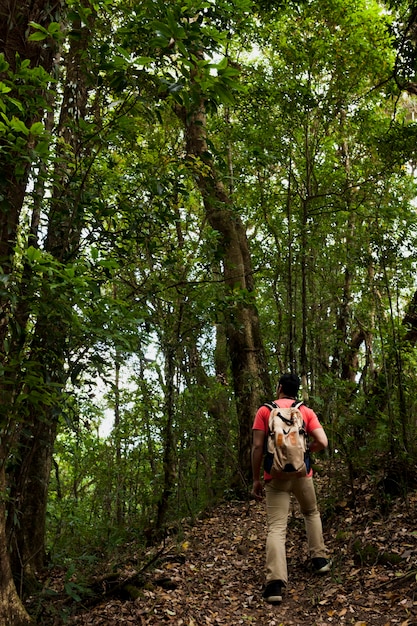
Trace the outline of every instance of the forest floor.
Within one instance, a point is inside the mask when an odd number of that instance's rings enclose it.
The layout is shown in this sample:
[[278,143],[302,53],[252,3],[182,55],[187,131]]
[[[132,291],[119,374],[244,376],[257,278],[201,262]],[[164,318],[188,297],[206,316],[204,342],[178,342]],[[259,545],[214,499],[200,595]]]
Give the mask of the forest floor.
[[[236,501],[223,503],[193,523],[185,522],[177,533],[144,554],[131,548],[129,556],[112,577],[106,577],[106,565],[101,563],[101,574],[95,577],[103,591],[85,601],[59,604],[59,593],[55,601],[55,616],[48,610],[38,622],[45,626],[86,626],[155,625],[192,626],[252,624],[262,626],[312,626],[337,625],[372,626],[417,626],[417,491],[391,503],[389,511],[382,515],[371,492],[362,484],[357,490],[354,502],[347,499],[334,500],[331,516],[323,516],[325,540],[333,563],[332,572],[319,577],[310,570],[302,516],[294,503],[289,520],[287,546],[289,581],[281,605],[273,606],[263,601],[266,516],[264,503]],[[320,480],[316,481],[319,501],[323,505],[325,485]]]

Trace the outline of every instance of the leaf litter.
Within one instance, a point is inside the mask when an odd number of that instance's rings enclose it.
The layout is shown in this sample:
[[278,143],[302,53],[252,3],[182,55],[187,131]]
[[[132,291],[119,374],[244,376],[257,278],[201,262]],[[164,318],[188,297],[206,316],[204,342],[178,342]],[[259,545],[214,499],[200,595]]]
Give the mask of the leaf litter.
[[65,623],[71,626],[119,626],[126,624],[145,626],[170,624],[174,626],[228,626],[245,625],[268,626],[322,626],[326,625],[381,626],[417,626],[417,566],[416,493],[409,494],[406,504],[402,499],[397,501],[386,518],[370,507],[366,497],[351,509],[343,500],[336,514],[323,521],[325,541],[334,564],[331,573],[319,577],[310,570],[302,515],[294,502],[289,518],[287,542],[289,580],[281,605],[273,606],[263,601],[265,543],[266,535],[266,511],[263,503],[235,501],[225,502],[192,523],[183,521],[181,536],[168,537],[158,548],[158,559],[152,558],[151,552],[145,557],[154,561],[152,567],[139,568],[139,555],[131,557],[128,566],[119,565],[118,580],[134,581],[128,594],[112,594],[103,586],[102,594],[96,594],[93,601],[76,603],[64,609],[56,603],[54,615],[47,611],[42,622],[46,626],[57,626]]

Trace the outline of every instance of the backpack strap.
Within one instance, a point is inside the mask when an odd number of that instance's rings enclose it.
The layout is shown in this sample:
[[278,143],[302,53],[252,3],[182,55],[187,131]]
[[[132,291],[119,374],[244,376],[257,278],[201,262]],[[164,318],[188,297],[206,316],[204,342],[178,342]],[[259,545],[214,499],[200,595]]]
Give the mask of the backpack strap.
[[[286,407],[289,408],[295,408],[299,409],[301,405],[303,405],[304,404],[302,400],[300,401],[294,400],[294,401],[290,407]],[[280,406],[274,402],[272,404],[274,409],[275,408],[285,408]],[[264,405],[269,407],[272,405],[268,404],[266,404]]]
[[[265,403],[261,405],[266,407],[271,411],[279,408],[277,404],[273,401]],[[272,434],[270,430],[268,428],[268,433],[266,437],[264,439],[264,455],[268,454],[267,453],[267,443],[268,439]]]
[[[303,401],[300,401],[294,400],[293,404],[289,407],[285,407],[288,408],[294,408],[298,410],[299,410],[299,408],[303,403]],[[289,426],[293,423],[291,420],[287,419],[282,415],[278,411],[278,414],[282,421]],[[280,407],[279,405],[276,405],[279,410],[280,408],[284,409],[284,407]],[[303,420],[303,427],[305,430],[304,418]]]
[[[280,408],[278,404],[274,401],[270,402],[267,402],[262,405],[265,406],[272,410],[276,408]],[[290,408],[294,408],[293,407],[298,409],[303,403],[302,399],[301,401],[294,400],[294,401]]]

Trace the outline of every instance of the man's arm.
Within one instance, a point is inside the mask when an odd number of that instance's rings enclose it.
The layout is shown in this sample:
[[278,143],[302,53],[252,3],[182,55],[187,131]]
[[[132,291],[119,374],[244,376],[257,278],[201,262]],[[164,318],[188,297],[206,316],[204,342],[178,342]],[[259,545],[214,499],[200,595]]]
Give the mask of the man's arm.
[[312,443],[310,444],[309,448],[312,453],[316,453],[328,447],[328,439],[326,434],[323,428],[318,428],[313,430],[310,434],[313,439]]
[[262,500],[263,494],[263,486],[260,480],[260,474],[264,452],[264,446],[265,432],[262,430],[253,429],[253,433],[252,456],[251,454],[252,464],[253,483],[252,496],[258,501]]

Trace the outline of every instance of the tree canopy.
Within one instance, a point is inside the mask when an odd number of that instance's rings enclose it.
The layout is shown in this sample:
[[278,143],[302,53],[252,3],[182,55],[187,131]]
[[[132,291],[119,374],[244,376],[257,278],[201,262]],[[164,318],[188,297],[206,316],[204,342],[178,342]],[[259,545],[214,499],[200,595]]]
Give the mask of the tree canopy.
[[[35,591],[48,554],[72,559],[71,541],[76,533],[78,550],[107,538],[108,549],[133,533],[145,542],[163,537],[171,524],[231,495],[248,496],[251,430],[255,408],[272,397],[278,374],[295,370],[302,378],[303,398],[314,408],[330,436],[330,458],[346,465],[351,486],[357,470],[379,479],[393,474],[400,493],[408,488],[417,460],[415,408],[416,276],[416,7],[413,2],[342,1],[258,2],[250,0],[184,0],[180,1],[68,0],[12,3],[0,0],[0,359],[1,429],[0,586],[0,622],[19,626],[30,622],[22,601]],[[113,427],[107,437],[100,435],[100,424],[111,417]]]

